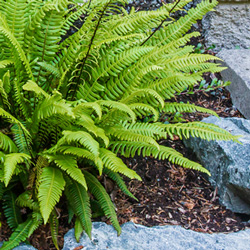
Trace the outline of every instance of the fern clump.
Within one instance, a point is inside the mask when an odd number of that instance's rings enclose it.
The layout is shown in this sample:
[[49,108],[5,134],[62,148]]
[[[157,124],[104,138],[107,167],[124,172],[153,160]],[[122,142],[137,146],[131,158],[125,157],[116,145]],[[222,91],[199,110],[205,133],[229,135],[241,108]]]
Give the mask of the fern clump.
[[[200,122],[165,124],[158,122],[159,113],[191,112],[198,111],[217,115],[213,112],[190,104],[170,102],[170,99],[200,81],[204,72],[218,72],[223,69],[211,61],[218,58],[213,56],[193,53],[193,46],[186,45],[190,38],[200,33],[187,33],[193,23],[216,5],[216,1],[203,0],[195,9],[189,10],[187,14],[176,21],[172,17],[172,13],[182,9],[190,0],[163,5],[158,11],[127,13],[123,8],[126,0],[94,0],[85,2],[78,6],[77,1],[59,0],[0,0],[0,40],[1,44],[0,65],[0,196],[7,221],[13,232],[8,242],[4,243],[2,249],[12,249],[27,238],[42,224],[50,223],[52,238],[57,248],[58,215],[57,210],[62,196],[66,198],[69,215],[69,221],[74,220],[77,239],[84,229],[91,238],[91,215],[95,206],[99,207],[110,220],[120,235],[121,231],[116,215],[114,206],[99,178],[104,174],[113,180],[123,192],[134,198],[123,181],[122,176],[141,180],[140,176],[126,166],[117,155],[129,157],[140,154],[170,161],[185,167],[210,173],[200,165],[187,159],[173,149],[159,145],[156,140],[175,136],[184,137],[195,136],[210,140],[238,140],[233,136],[216,126]],[[67,38],[67,33],[77,19],[82,19],[83,26]],[[19,211],[25,207],[29,214],[24,218]],[[147,116],[153,118],[147,123],[142,123],[141,118]]]

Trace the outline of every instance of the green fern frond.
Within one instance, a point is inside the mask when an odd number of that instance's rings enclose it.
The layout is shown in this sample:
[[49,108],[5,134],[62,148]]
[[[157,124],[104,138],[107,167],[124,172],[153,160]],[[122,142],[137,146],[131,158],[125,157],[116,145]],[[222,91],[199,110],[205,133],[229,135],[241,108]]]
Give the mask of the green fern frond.
[[155,123],[159,118],[159,112],[150,105],[142,103],[133,103],[135,104],[130,104],[129,106],[136,115],[141,118],[144,116],[146,117],[150,115],[153,115],[153,119]]
[[[93,113],[94,110],[100,120],[102,116],[102,109],[100,105],[96,102],[85,102],[87,103],[82,103],[73,108],[73,113],[77,115],[78,114],[83,115],[82,112],[89,114],[89,115]],[[87,119],[89,121],[92,119],[87,117],[86,117],[85,113],[83,119]]]
[[14,80],[13,83],[14,97],[16,102],[20,108],[18,109],[23,112],[22,113],[23,117],[25,117],[25,119],[29,119],[30,115],[30,110],[27,101],[25,99],[21,90],[21,84],[16,80]]
[[89,151],[88,150],[77,147],[69,146],[62,146],[58,147],[56,151],[59,152],[63,153],[64,154],[68,154],[76,156],[80,158],[84,158],[88,159],[92,161],[95,161],[96,157],[96,155],[95,155]]
[[0,107],[0,116],[8,120],[8,122],[16,124],[18,124],[21,128],[25,134],[27,137],[27,135],[30,136],[30,134],[23,124],[17,119],[9,113],[4,110],[4,109]]
[[29,161],[31,158],[32,157],[28,155],[23,153],[10,153],[12,154],[8,154],[5,156],[4,167],[4,182],[6,187],[7,187],[15,170],[17,166],[17,164],[24,163],[25,161]]
[[8,70],[3,76],[3,81],[2,79],[4,91],[8,94],[9,94],[11,89],[10,76],[10,71]]
[[45,167],[40,178],[40,184],[38,190],[38,199],[42,216],[44,220],[44,224],[46,224],[53,209],[56,204],[59,200],[62,194],[65,184],[65,182],[61,171],[55,168],[51,167]]
[[89,118],[85,116],[87,115],[82,116],[81,114],[81,118],[80,120],[76,122],[79,126],[84,127],[85,129],[96,137],[98,137],[102,139],[106,147],[107,147],[109,143],[109,139],[106,135],[105,132],[106,131],[101,128],[95,125],[93,120],[91,119],[87,119]]
[[72,181],[72,183],[68,186],[67,187],[67,193],[66,191],[67,198],[74,212],[77,216],[80,221],[81,225],[85,230],[90,239],[91,237],[91,228],[92,230],[91,216],[90,203],[89,196],[86,190],[83,186],[78,183],[74,181]]
[[102,160],[106,168],[111,170],[114,172],[118,172],[130,178],[131,179],[136,179],[141,180],[141,178],[140,176],[136,174],[136,172],[130,169],[125,165],[121,159],[117,157],[114,153],[106,149],[100,148],[100,157]]
[[214,111],[204,108],[197,106],[193,104],[187,103],[181,103],[171,102],[173,103],[167,102],[162,110],[163,112],[170,113],[174,113],[178,112],[182,113],[187,112],[196,112],[196,111],[213,115],[218,117],[217,113]]
[[23,45],[24,36],[23,36],[27,19],[26,10],[27,6],[25,0],[15,0],[11,1],[6,1],[5,5],[5,9],[4,9],[7,22],[11,32],[16,38],[20,45]]
[[6,66],[13,64],[14,64],[14,60],[9,59],[7,60],[1,60],[0,63],[0,69],[5,68],[6,68]]
[[22,89],[27,91],[31,91],[37,94],[38,95],[42,95],[47,98],[49,98],[49,95],[40,87],[33,81],[31,80],[30,79],[27,83],[22,86]]
[[187,75],[171,71],[168,71],[169,75],[165,77],[160,77],[162,78],[152,81],[152,80],[148,82],[146,87],[148,88],[152,88],[153,89],[159,93],[161,93],[161,96],[166,99],[171,99],[171,98],[176,96],[177,93],[181,93],[185,89],[189,87],[189,86],[193,86],[197,81],[196,79],[191,76],[193,75]]
[[144,135],[139,134],[129,130],[130,129],[123,128],[119,126],[114,126],[106,129],[107,133],[108,133],[119,140],[129,141],[134,142],[144,142],[148,143],[152,145],[156,148],[160,148],[158,144],[152,137]]
[[29,190],[22,193],[22,194],[18,196],[16,200],[16,204],[21,207],[27,207],[34,211],[39,211],[39,206],[38,202],[37,202],[32,199],[32,192]]
[[150,39],[148,41],[146,44],[153,44],[159,46],[159,45],[163,45],[172,41],[176,40],[189,31],[192,25],[198,20],[202,19],[205,14],[216,6],[218,2],[214,0],[210,1],[208,0],[204,0],[194,8],[191,8],[186,15],[180,18],[175,22],[172,22],[174,23],[168,25],[163,29],[158,30],[154,36]]
[[110,220],[112,224],[118,233],[119,236],[121,232],[121,229],[115,212],[115,208],[110,198],[105,189],[100,183],[93,175],[86,171],[83,171],[84,174],[87,181],[89,191],[93,194],[99,203],[104,213]]
[[25,69],[28,76],[32,79],[33,79],[33,75],[29,63],[23,50],[21,46],[17,40],[11,32],[11,31],[6,28],[7,27],[0,26],[0,34],[2,34],[5,38],[5,39],[9,41],[9,44],[13,49],[16,53],[14,53],[16,64],[14,65],[19,65],[19,69],[17,70],[21,70],[21,65],[17,63],[19,62],[23,63]]
[[58,93],[57,93],[52,96],[45,99],[44,100],[35,110],[33,116],[34,117],[33,119],[37,121],[39,121],[47,118],[57,114],[70,116],[73,117],[74,117],[74,115],[70,106],[70,105],[65,102]]
[[49,221],[51,234],[53,242],[57,250],[59,250],[58,241],[58,235],[59,223],[56,212],[54,211],[56,210],[53,210],[50,216]]
[[73,27],[74,22],[80,18],[82,17],[80,16],[86,13],[87,13],[87,6],[88,6],[86,2],[83,2],[81,7],[76,10],[71,12],[67,17],[64,22],[62,26],[61,35],[65,35],[68,30],[69,30],[72,25]]
[[128,189],[126,185],[121,176],[117,173],[109,169],[105,168],[104,168],[103,172],[108,175],[108,177],[112,179],[116,183],[123,193],[136,200],[137,202],[138,200]]
[[167,136],[166,133],[163,128],[161,123],[142,123],[138,122],[133,124],[125,123],[123,125],[124,127],[131,132],[145,136],[146,136],[157,139],[157,140],[168,137]]
[[177,135],[181,138],[179,139],[185,138],[189,138],[190,136],[208,140],[208,141],[213,140],[231,140],[239,143],[238,138],[241,136],[234,136],[230,133],[216,125],[202,122],[191,122],[187,123],[183,123],[171,124],[161,125],[165,127],[165,130],[170,137],[173,137],[173,135]]
[[0,78],[0,104],[2,104],[2,106],[8,110],[10,109],[11,105],[8,100],[8,95],[5,90],[3,81]]
[[9,239],[9,241],[4,242],[4,243],[1,248],[3,250],[11,250],[15,247],[19,245],[19,243],[25,241],[28,236],[30,229],[34,223],[31,217],[24,222],[23,223],[18,225],[18,226],[12,234]]
[[99,100],[101,101],[97,101],[101,106],[105,106],[110,108],[112,109],[116,109],[123,112],[127,113],[131,119],[131,120],[133,123],[136,119],[134,112],[129,108],[130,107],[122,103],[113,101]]
[[99,154],[99,145],[97,141],[93,139],[93,138],[89,133],[82,131],[63,131],[63,137],[59,139],[57,145],[56,143],[56,147],[63,145],[63,144],[78,143],[83,146],[85,147],[92,153],[96,156],[100,155]]
[[16,194],[11,191],[6,191],[3,197],[3,206],[4,214],[7,219],[8,226],[12,229],[14,229],[18,227],[18,226],[22,221],[20,210],[16,205],[16,198],[17,198]]
[[11,153],[17,153],[18,151],[17,147],[16,146],[12,140],[6,135],[1,132],[0,133],[0,148],[5,151]]
[[55,162],[56,166],[57,166],[68,174],[72,179],[76,181],[80,184],[87,189],[87,185],[84,176],[81,171],[78,167],[77,162],[74,156],[65,155],[61,154],[62,155],[46,155],[45,157],[49,159],[50,163],[51,161]]
[[93,97],[95,96],[95,92],[100,92],[104,91],[104,86],[101,86],[98,82],[98,81],[101,77],[108,76],[116,76],[128,66],[132,63],[138,60],[138,58],[139,58],[145,54],[149,53],[153,48],[154,47],[143,47],[139,48],[137,47],[129,50],[127,50],[117,55],[110,58],[107,57],[100,61],[100,64],[98,68],[92,72],[93,81],[90,85],[89,87],[85,84],[84,86],[78,94],[78,98],[87,99],[85,100],[90,101],[97,100]]
[[35,230],[42,224],[43,220],[41,214],[39,212],[35,211],[34,213],[33,211],[31,215],[33,222],[30,228],[29,229],[28,238],[32,235]]
[[164,104],[164,100],[161,96],[161,95],[157,93],[157,92],[152,89],[151,89],[143,88],[145,89],[140,89],[135,91],[125,98],[120,101],[128,105],[135,103],[138,103],[136,102],[144,100],[147,101],[151,99],[147,98],[149,95],[149,97],[151,96],[160,103],[163,108]]
[[35,172],[35,176],[33,177],[36,177],[35,182],[35,183],[34,183],[34,179],[30,181],[29,180],[30,187],[34,187],[32,186],[35,184],[35,192],[37,196],[40,185],[41,182],[40,181],[43,171],[43,169],[49,166],[49,163],[47,159],[43,156],[40,156],[39,154],[37,161],[36,160]]
[[30,154],[31,150],[31,146],[32,142],[31,136],[25,134],[21,126],[17,124],[15,124],[11,127],[11,131],[13,134],[13,140],[15,143],[17,147],[19,152],[21,153]]
[[76,241],[79,242],[80,240],[81,234],[83,233],[84,229],[82,226],[82,225],[79,218],[77,217],[75,221],[75,225],[74,229]]
[[60,78],[61,76],[60,72],[57,67],[56,67],[53,65],[46,62],[38,62],[37,64],[39,65],[49,73],[50,73],[56,77],[56,78]]
[[110,146],[112,151],[116,153],[118,153],[118,152],[126,157],[134,157],[136,153],[138,155],[142,155],[143,157],[148,156],[154,156],[152,157],[157,158],[160,160],[167,160],[175,164],[177,164],[183,167],[192,169],[200,171],[206,173],[210,175],[209,171],[207,170],[199,164],[188,159],[184,157],[183,156],[182,154],[171,148],[159,145],[159,149],[158,149],[147,143],[137,143],[133,142],[115,141],[116,142],[111,142]]

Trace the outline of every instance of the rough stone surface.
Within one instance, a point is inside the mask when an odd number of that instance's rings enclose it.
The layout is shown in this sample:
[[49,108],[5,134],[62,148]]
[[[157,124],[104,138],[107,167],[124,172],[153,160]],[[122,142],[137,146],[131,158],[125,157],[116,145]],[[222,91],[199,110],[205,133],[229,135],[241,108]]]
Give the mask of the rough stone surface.
[[[23,244],[21,244],[17,247],[13,248],[13,250],[37,250],[35,248],[29,245]],[[1,247],[3,243],[1,241],[0,243],[0,247]]]
[[208,250],[206,249],[215,250],[230,250],[234,249],[241,250],[250,250],[250,229],[236,233],[224,234],[204,234],[185,229],[179,226],[161,226],[149,228],[144,226],[135,224],[131,222],[125,223],[122,227],[122,234],[118,237],[112,226],[101,222],[93,222],[92,242],[85,233],[82,236],[79,243],[77,243],[74,237],[74,229],[70,230],[65,236],[63,250],[72,250],[83,245],[83,249],[90,250],[134,250],[164,250],[168,249],[185,250]]
[[217,186],[220,195],[221,203],[234,212],[241,213],[250,214],[250,133],[250,121],[242,118],[227,118],[229,119],[221,118],[221,119],[211,116],[202,121],[215,124],[225,129],[235,135],[243,135],[239,140],[242,144],[235,143],[230,141],[208,141],[197,138],[191,138],[184,141],[185,145],[189,147],[194,151],[201,162],[201,164],[209,170],[211,174],[210,181],[213,186]]
[[237,3],[220,3],[216,8],[214,12],[210,12],[204,17],[202,21],[205,39],[208,46],[211,46],[212,44],[216,45],[215,51],[218,51],[222,48],[232,49],[239,48],[250,48],[250,24],[250,4],[240,0],[241,4]]
[[[185,250],[235,250],[250,250],[250,229],[233,233],[225,234],[221,233],[209,234],[199,233],[191,230],[187,230],[180,226],[161,226],[151,227],[151,228],[129,222],[122,225],[122,233],[118,238],[116,232],[113,227],[102,222],[93,222],[92,240],[90,240],[84,232],[78,244],[74,236],[74,229],[72,229],[64,236],[64,246],[62,250],[72,250],[79,249],[94,250],[164,250],[168,249]],[[14,250],[36,250],[34,247],[22,244],[22,245],[13,249]],[[1,248],[2,243],[0,243]]]
[[[230,81],[231,85],[228,88],[231,94],[231,97],[234,104],[247,119],[250,119],[250,106],[249,102],[250,96],[250,49],[230,50],[224,49],[216,55],[225,61],[220,64],[229,68],[226,70],[222,71],[222,77],[224,81]],[[250,31],[249,34],[250,37]]]

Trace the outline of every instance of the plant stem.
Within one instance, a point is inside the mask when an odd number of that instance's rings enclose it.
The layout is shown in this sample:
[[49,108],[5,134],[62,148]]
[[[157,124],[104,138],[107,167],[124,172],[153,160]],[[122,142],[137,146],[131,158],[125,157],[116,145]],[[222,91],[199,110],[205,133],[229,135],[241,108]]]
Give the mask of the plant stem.
[[[92,37],[90,41],[90,43],[88,47],[88,50],[85,57],[84,57],[81,67],[80,72],[78,76],[78,78],[75,85],[74,86],[73,94],[71,98],[71,100],[72,102],[74,98],[76,93],[77,86],[79,85],[82,72],[83,72],[83,69],[85,65],[87,59],[90,53],[91,48],[95,37],[98,29],[101,22],[102,17],[103,17],[106,10],[111,1],[109,1],[105,6],[101,13],[100,18],[99,16],[98,22],[96,26]],[[69,90],[68,91],[69,93]]]
[[[165,18],[163,21],[162,19],[162,21],[158,26],[150,35],[151,36],[147,36],[149,37],[144,41],[142,43],[140,46],[143,46],[156,32],[157,31],[158,31],[166,20]],[[179,0],[175,3],[175,4],[171,9],[169,12],[169,16],[171,13],[179,3],[181,1]]]

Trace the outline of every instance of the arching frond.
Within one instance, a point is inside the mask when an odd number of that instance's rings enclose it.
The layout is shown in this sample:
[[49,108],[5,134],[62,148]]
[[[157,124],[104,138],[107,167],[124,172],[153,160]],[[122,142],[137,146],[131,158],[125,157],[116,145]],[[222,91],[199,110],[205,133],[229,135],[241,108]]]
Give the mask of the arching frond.
[[7,187],[15,170],[17,166],[17,164],[23,163],[31,158],[29,155],[22,153],[10,153],[12,154],[8,154],[5,156],[4,167],[4,182],[6,187]]
[[51,161],[55,162],[56,165],[61,169],[66,172],[69,176],[80,184],[87,189],[87,185],[84,176],[79,168],[78,168],[76,159],[75,158],[75,157],[69,155],[65,155],[61,154],[62,155],[48,155],[44,156],[46,157]]
[[17,153],[18,150],[16,146],[12,140],[6,135],[1,132],[0,133],[0,147],[1,149],[10,153]]
[[145,142],[150,144],[157,148],[159,147],[157,142],[151,137],[150,136],[142,135],[133,131],[131,131],[128,129],[123,128],[119,126],[115,127],[108,128],[106,131],[113,136],[119,140],[129,141],[134,142]]
[[57,250],[59,250],[58,241],[58,236],[59,222],[57,216],[57,214],[55,210],[53,210],[50,216],[49,220],[51,235],[53,242]]
[[63,145],[63,144],[77,143],[85,147],[92,153],[96,156],[98,156],[99,152],[99,145],[97,141],[93,139],[93,138],[89,133],[82,131],[63,131],[63,136],[58,142],[56,145],[57,147]]
[[22,194],[18,196],[16,200],[16,204],[17,204],[21,207],[27,207],[34,211],[39,211],[39,206],[38,202],[34,201],[32,198],[32,192],[29,190],[22,193]]
[[187,123],[183,123],[171,124],[161,125],[164,126],[167,133],[170,137],[173,137],[173,135],[178,135],[182,140],[182,137],[187,138],[191,137],[190,136],[194,137],[198,137],[202,139],[211,140],[231,140],[236,142],[240,142],[238,140],[239,136],[234,136],[225,130],[220,128],[219,126],[202,122],[191,122]]
[[71,181],[73,182],[68,186],[67,185],[67,190],[66,194],[68,194],[67,199],[71,205],[71,206],[73,210],[80,222],[82,227],[84,228],[90,239],[91,237],[91,230],[92,228],[91,217],[90,202],[88,192],[87,194],[86,188],[81,185],[75,181]]
[[51,167],[46,167],[45,169],[44,167],[42,174],[40,178],[40,184],[38,190],[38,197],[40,209],[45,224],[46,224],[53,209],[56,204],[59,200],[62,194],[65,184],[65,182],[61,171],[55,168]]
[[138,200],[128,189],[126,185],[121,176],[117,173],[109,169],[106,168],[105,167],[103,172],[108,175],[108,177],[112,179],[116,183],[123,193],[134,199],[138,201]]
[[186,158],[181,154],[175,150],[171,148],[159,145],[159,149],[158,149],[147,143],[135,143],[120,141],[114,141],[116,142],[111,142],[110,146],[112,151],[116,153],[118,153],[118,152],[126,157],[132,157],[136,154],[144,156],[142,157],[148,156],[152,156],[161,160],[167,160],[175,164],[177,164],[183,167],[192,169],[200,171],[206,173],[210,175],[209,171],[207,170],[199,164]]
[[31,80],[30,79],[27,83],[22,86],[23,90],[30,91],[31,91],[37,94],[38,95],[42,95],[47,98],[49,98],[49,95],[40,87],[33,81]]
[[141,180],[140,176],[137,175],[136,172],[130,169],[123,163],[121,159],[117,157],[114,153],[106,149],[101,148],[100,151],[100,157],[102,160],[106,168],[111,170],[114,172],[118,172],[132,179],[137,178],[135,179]]
[[4,242],[4,243],[1,248],[1,249],[6,250],[10,250],[14,248],[20,244],[18,243],[25,241],[29,234],[34,222],[33,222],[32,218],[28,218],[26,221],[18,225],[18,226],[15,230],[10,237],[8,241]]
[[3,197],[3,206],[4,214],[7,219],[8,226],[12,229],[14,229],[18,227],[18,226],[22,221],[20,209],[16,206],[15,202],[17,197],[16,194],[11,191],[6,191]]
[[93,194],[99,203],[104,213],[110,220],[112,224],[118,233],[119,236],[121,232],[121,229],[116,215],[114,206],[109,196],[104,188],[100,183],[93,175],[86,171],[84,171],[84,174],[86,178],[88,186],[89,191]]

